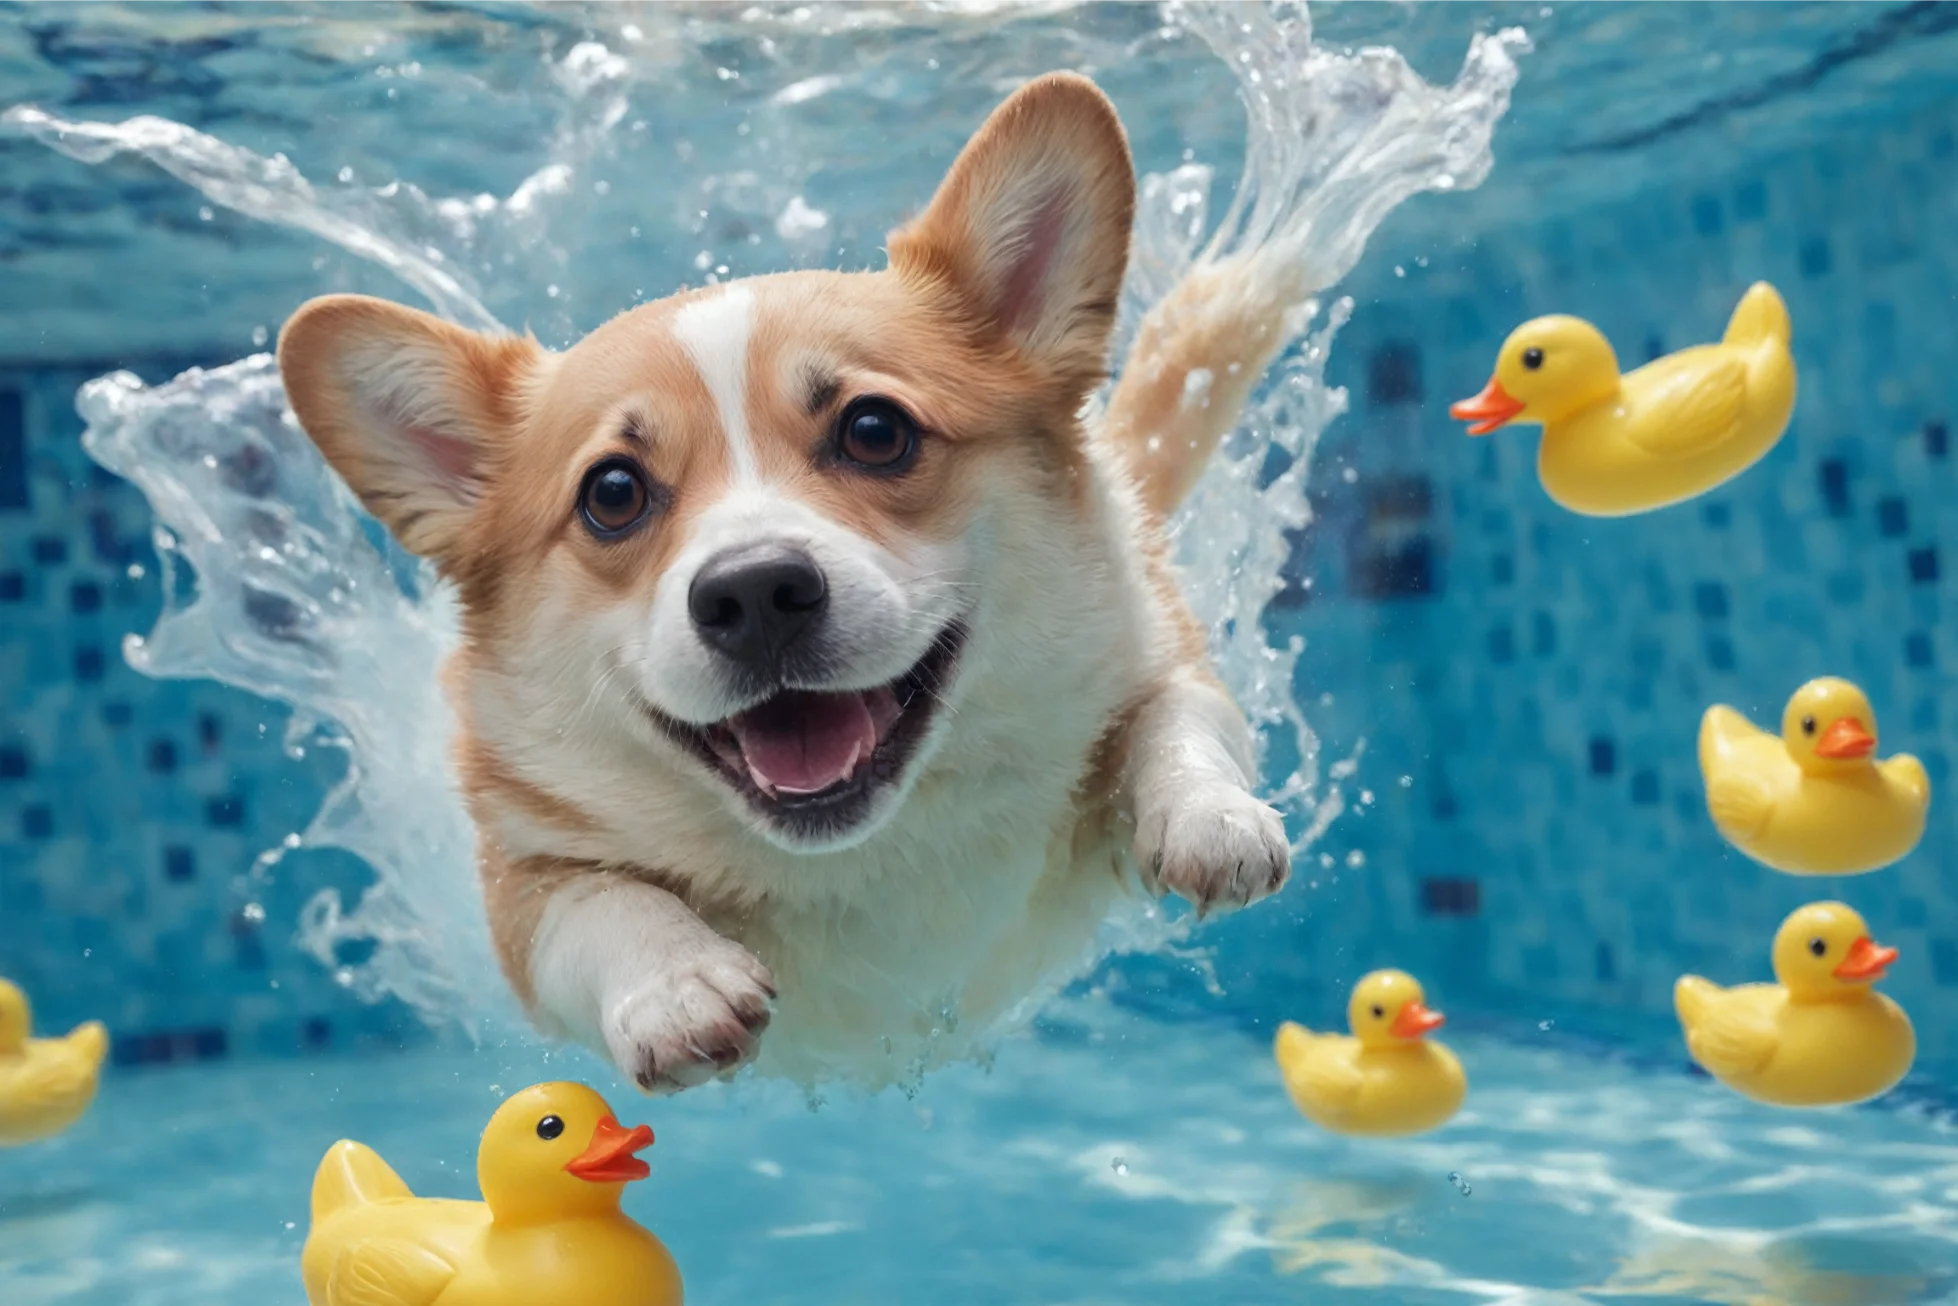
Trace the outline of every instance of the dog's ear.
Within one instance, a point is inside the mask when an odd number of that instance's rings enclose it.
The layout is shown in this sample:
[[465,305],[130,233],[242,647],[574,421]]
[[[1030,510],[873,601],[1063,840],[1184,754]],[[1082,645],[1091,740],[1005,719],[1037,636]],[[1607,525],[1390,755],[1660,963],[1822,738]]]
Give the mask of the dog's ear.
[[366,507],[411,551],[441,563],[451,560],[464,525],[483,493],[492,460],[514,431],[523,394],[546,354],[532,339],[479,335],[414,309],[363,296],[335,295],[309,301],[287,322],[280,335],[278,361],[290,402],[301,424]]
[[930,293],[949,295],[973,330],[1006,340],[1085,390],[1105,374],[1109,339],[1125,270],[1136,187],[1125,135],[1111,103],[1089,80],[1073,74],[1052,74],[1029,82],[998,107],[961,153],[924,213],[888,238],[892,268]]

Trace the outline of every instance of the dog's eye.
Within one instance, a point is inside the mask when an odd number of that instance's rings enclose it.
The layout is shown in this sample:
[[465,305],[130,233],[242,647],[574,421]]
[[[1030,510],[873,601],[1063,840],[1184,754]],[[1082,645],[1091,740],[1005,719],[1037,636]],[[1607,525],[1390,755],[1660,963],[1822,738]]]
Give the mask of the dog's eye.
[[651,498],[643,476],[635,465],[624,459],[610,459],[595,466],[586,476],[580,494],[580,510],[590,530],[601,538],[614,538],[631,529],[644,519],[651,505]]
[[907,414],[886,399],[868,398],[852,404],[843,414],[838,431],[838,451],[843,459],[858,466],[884,472],[900,471],[907,467],[915,455],[918,437],[916,426]]
[[536,1127],[536,1132],[539,1138],[549,1142],[561,1136],[565,1129],[565,1124],[560,1117],[553,1115],[548,1115],[540,1120]]

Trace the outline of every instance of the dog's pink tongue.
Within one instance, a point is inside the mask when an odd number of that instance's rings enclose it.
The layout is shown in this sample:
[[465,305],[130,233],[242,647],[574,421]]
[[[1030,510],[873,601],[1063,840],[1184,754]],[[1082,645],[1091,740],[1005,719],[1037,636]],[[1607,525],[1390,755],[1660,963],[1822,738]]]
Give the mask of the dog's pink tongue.
[[864,696],[859,693],[815,693],[794,691],[781,694],[763,705],[728,721],[753,781],[767,793],[806,794],[820,792],[849,778],[860,760],[874,750],[877,740],[876,727]]

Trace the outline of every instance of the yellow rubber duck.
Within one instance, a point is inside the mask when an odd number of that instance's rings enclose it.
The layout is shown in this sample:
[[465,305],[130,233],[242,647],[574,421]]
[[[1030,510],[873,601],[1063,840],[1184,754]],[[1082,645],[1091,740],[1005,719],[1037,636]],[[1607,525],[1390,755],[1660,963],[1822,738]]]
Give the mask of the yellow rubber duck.
[[1882,1095],[1903,1078],[1915,1057],[1915,1033],[1903,1009],[1871,987],[1897,957],[1897,949],[1874,944],[1862,916],[1839,902],[1817,902],[1798,909],[1783,922],[1773,943],[1772,962],[1778,984],[1752,984],[1726,989],[1695,975],[1682,976],[1675,985],[1674,1003],[1692,1058],[1723,1084],[1754,1100],[1781,1106],[1830,1106],[1860,1102]]
[[101,1064],[108,1049],[108,1035],[100,1022],[86,1022],[63,1038],[31,1039],[31,1007],[21,988],[0,978],[0,1147],[35,1142],[63,1132],[84,1114],[96,1095]]
[[624,1183],[647,1177],[651,1168],[635,1155],[654,1141],[649,1126],[624,1129],[600,1095],[579,1083],[545,1083],[520,1091],[495,1111],[481,1138],[477,1169],[484,1202],[417,1198],[377,1154],[357,1142],[339,1141],[327,1152],[313,1180],[311,1229],[302,1254],[302,1276],[309,1306],[682,1306],[683,1292],[678,1268],[662,1242],[619,1210]]
[[1559,315],[1535,319],[1514,330],[1501,349],[1494,374],[1482,393],[1451,405],[1451,416],[1470,421],[1469,435],[1483,435],[1517,420],[1544,425],[1538,463],[1540,480],[1552,500],[1577,513],[1609,518],[1655,510],[1700,495],[1739,474],[1766,454],[1785,433],[1796,398],[1796,370],[1789,350],[1790,322],[1783,300],[1763,281],[1750,287],[1732,316],[1721,343],[1684,349],[1621,376],[1616,356],[1603,334],[1582,319]]
[[1466,1078],[1459,1060],[1446,1048],[1426,1037],[1445,1022],[1442,1014],[1427,1008],[1420,983],[1403,971],[1387,969],[1369,973],[1356,985],[1347,1009],[1352,1036],[1313,1033],[1292,1021],[1281,1024],[1273,1048],[1288,1092],[1301,1113],[1320,1126],[1344,1135],[1401,1136],[1433,1130],[1455,1116],[1466,1095]]
[[1866,696],[1853,683],[1825,676],[1799,688],[1785,707],[1780,738],[1762,731],[1729,706],[1715,705],[1705,712],[1698,741],[1710,815],[1723,837],[1745,854],[1775,869],[1796,874],[1856,874],[1884,867],[1907,855],[1923,836],[1930,794],[1928,774],[1918,759],[1905,753],[1877,762],[1876,721]]

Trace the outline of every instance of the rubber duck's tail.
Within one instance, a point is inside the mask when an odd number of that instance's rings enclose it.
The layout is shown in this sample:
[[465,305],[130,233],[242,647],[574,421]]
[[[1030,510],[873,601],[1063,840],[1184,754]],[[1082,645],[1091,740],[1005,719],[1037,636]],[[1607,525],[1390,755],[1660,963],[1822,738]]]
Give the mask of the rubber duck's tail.
[[1735,345],[1757,344],[1770,339],[1778,340],[1784,347],[1790,342],[1792,329],[1786,305],[1776,290],[1766,282],[1757,282],[1747,291],[1731,317],[1723,338],[1724,343]]
[[1274,1040],[1274,1053],[1281,1063],[1303,1054],[1312,1044],[1314,1037],[1310,1031],[1295,1022],[1285,1021],[1280,1025]]
[[90,1021],[74,1029],[67,1037],[68,1044],[87,1059],[91,1065],[99,1066],[108,1052],[109,1041],[106,1029],[100,1022]]
[[371,1149],[357,1142],[342,1140],[328,1150],[316,1172],[311,1194],[311,1216],[315,1225],[328,1214],[352,1205],[366,1204],[385,1199],[412,1197],[412,1192],[401,1178]]

